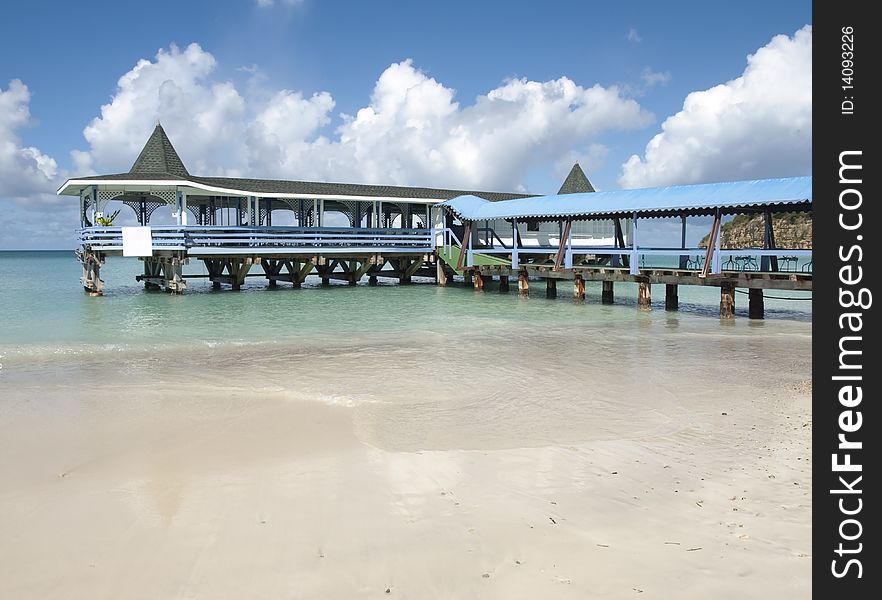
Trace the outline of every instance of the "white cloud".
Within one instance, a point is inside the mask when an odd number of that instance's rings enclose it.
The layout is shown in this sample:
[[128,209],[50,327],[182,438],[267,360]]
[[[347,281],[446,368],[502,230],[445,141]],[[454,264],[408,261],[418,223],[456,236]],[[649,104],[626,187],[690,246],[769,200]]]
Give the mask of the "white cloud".
[[[276,5],[276,0],[255,0],[255,2],[259,7],[264,8],[268,8],[272,7]],[[306,0],[279,0],[278,3],[289,6],[293,6],[301,4]]]
[[34,146],[23,146],[18,134],[20,130],[32,125],[29,107],[30,93],[26,85],[18,80],[12,80],[6,89],[0,88],[0,198],[3,208],[0,218],[0,248],[10,249],[72,246],[74,230],[76,226],[77,203],[61,202],[54,193],[58,179],[67,175],[59,170],[55,160]]
[[217,174],[339,181],[513,189],[529,169],[541,164],[551,164],[575,147],[589,147],[603,131],[646,126],[653,117],[615,87],[581,87],[566,77],[544,82],[512,79],[476,99],[472,105],[462,107],[456,100],[454,91],[415,68],[409,60],[390,65],[377,80],[369,104],[352,115],[332,115],[335,103],[328,91],[307,95],[300,91],[268,89],[266,79],[253,78],[242,92],[230,81],[219,81],[213,76],[216,60],[195,43],[182,51],[175,47],[160,51],[153,60],[142,60],[119,80],[115,95],[83,132],[91,147],[72,156],[78,166],[103,172],[128,170],[156,120],[160,119],[190,171],[196,174]]
[[34,147],[23,147],[16,131],[31,125],[31,118],[29,109],[30,93],[26,85],[14,78],[9,84],[6,90],[0,89],[0,198],[22,198],[52,190],[58,170],[57,162]]
[[624,188],[809,174],[811,169],[812,113],[811,71],[812,27],[807,25],[792,36],[779,35],[747,58],[747,67],[740,77],[707,90],[690,93],[685,100],[682,110],[664,121],[658,134],[647,145],[643,157],[634,155],[624,164],[619,182]]
[[627,40],[633,43],[638,43],[642,42],[642,36],[641,38],[635,28],[630,28],[627,34]]
[[646,89],[660,84],[663,85],[669,83],[672,77],[670,72],[654,72],[649,67],[645,67],[640,75]]

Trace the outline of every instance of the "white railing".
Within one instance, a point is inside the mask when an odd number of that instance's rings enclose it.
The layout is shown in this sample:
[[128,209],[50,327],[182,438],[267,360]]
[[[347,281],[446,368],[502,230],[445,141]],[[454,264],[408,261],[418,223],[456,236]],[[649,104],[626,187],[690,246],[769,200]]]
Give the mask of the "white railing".
[[[184,251],[192,255],[254,254],[318,252],[327,254],[355,252],[414,253],[434,252],[435,247],[433,236],[435,232],[430,229],[385,229],[336,227],[332,228],[308,228],[275,226],[259,227],[178,226],[151,228],[152,251]],[[123,236],[121,227],[90,227],[79,230],[79,240],[81,244],[91,246],[94,251],[111,252],[123,251]]]
[[[629,274],[638,275],[641,268],[654,268],[683,269],[701,271],[708,249],[695,247],[641,247],[634,245],[623,247],[591,245],[582,240],[575,240],[571,234],[564,244],[563,268],[573,268],[573,255],[616,256],[629,257]],[[748,248],[744,249],[722,249],[714,252],[709,272],[715,274],[727,271],[767,271],[812,273],[812,249],[768,249]],[[555,255],[560,249],[560,245],[531,245],[523,242],[534,242],[534,239],[523,240],[518,244],[505,244],[499,237],[494,235],[500,242],[500,246],[492,245],[474,247],[471,239],[465,241],[465,256],[463,262],[464,267],[474,266],[474,253],[489,255],[510,255],[512,269],[519,269],[523,255]],[[452,230],[446,228],[438,231],[442,236],[442,250],[450,256],[452,245],[464,246]],[[676,266],[646,265],[646,258],[665,258],[676,259]]]

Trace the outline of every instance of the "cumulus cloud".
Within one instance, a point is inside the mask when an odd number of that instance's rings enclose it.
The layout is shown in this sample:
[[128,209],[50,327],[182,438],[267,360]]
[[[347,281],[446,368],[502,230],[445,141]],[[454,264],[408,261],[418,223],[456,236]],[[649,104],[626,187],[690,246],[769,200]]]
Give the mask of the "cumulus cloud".
[[26,85],[18,80],[12,80],[6,89],[0,88],[0,197],[3,201],[3,210],[0,214],[0,248],[10,249],[60,247],[73,244],[77,205],[60,201],[54,194],[58,179],[65,176],[54,159],[33,146],[24,146],[19,136],[21,130],[33,125],[29,107],[31,95]]
[[17,131],[32,124],[29,107],[30,93],[26,85],[19,80],[13,79],[5,90],[0,87],[0,197],[19,198],[50,191],[58,173],[58,167],[55,160],[41,152],[38,148],[22,146]]
[[636,29],[632,28],[628,32],[626,37],[628,41],[634,43],[638,43],[642,42],[642,37],[638,33]]
[[351,115],[334,115],[335,101],[328,91],[307,95],[300,91],[267,89],[265,79],[239,90],[231,81],[218,81],[214,76],[216,60],[195,43],[182,50],[174,46],[159,52],[153,60],[142,60],[119,80],[115,95],[83,132],[91,148],[75,152],[73,159],[79,168],[124,171],[130,166],[156,121],[160,119],[192,173],[416,185],[434,185],[512,189],[529,169],[539,164],[550,164],[575,147],[588,147],[603,131],[646,126],[654,117],[616,87],[582,87],[566,77],[543,82],[512,78],[463,108],[456,99],[455,91],[423,73],[408,60],[390,65],[378,78],[368,104]]
[[643,156],[634,155],[624,164],[619,183],[626,188],[713,181],[803,175],[811,171],[812,111],[811,72],[812,28],[807,25],[792,36],[779,35],[747,58],[747,66],[742,76],[707,90],[690,93],[686,98],[682,110],[663,121],[661,131],[647,145]]

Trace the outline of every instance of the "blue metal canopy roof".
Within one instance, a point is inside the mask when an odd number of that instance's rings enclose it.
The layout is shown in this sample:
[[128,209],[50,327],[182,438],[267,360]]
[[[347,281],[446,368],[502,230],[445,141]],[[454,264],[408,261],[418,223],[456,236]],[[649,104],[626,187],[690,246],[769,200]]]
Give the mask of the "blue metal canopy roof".
[[637,213],[638,217],[661,217],[681,214],[692,215],[711,214],[720,208],[724,213],[735,213],[742,209],[761,207],[795,208],[810,209],[812,201],[812,176],[700,184],[532,197],[492,202],[470,195],[460,196],[438,204],[449,209],[458,217],[469,221],[520,218],[562,218],[567,217],[606,218]]

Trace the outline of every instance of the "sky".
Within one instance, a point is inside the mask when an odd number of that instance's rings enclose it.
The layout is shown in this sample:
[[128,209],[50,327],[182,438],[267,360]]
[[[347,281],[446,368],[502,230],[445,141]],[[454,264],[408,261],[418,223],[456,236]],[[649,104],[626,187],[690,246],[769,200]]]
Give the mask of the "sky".
[[159,119],[192,174],[554,193],[577,160],[598,190],[811,174],[811,2],[745,0],[739,3],[622,1],[615,3],[545,1],[349,2],[330,0],[238,0],[132,3],[84,0],[74,3],[35,1],[5,5],[0,49],[0,249],[74,248],[77,199],[54,194],[67,177],[127,171]]

